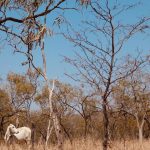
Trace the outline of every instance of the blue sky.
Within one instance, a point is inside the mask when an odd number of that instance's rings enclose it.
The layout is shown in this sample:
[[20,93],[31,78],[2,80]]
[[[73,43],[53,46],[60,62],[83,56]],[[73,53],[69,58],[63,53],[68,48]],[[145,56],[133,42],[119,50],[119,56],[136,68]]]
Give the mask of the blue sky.
[[[73,50],[74,48],[72,44],[67,41],[61,36],[55,34],[57,32],[59,32],[59,28],[57,28],[51,25],[50,27],[53,31],[54,29],[54,35],[51,37],[47,37],[45,43],[45,48],[47,60],[47,69],[49,78],[56,78],[56,77],[62,81],[67,82],[71,82],[71,80],[67,78],[64,74],[65,73],[71,73],[75,71],[72,67],[64,62],[63,59],[62,55],[70,56],[73,57]],[[14,56],[13,52],[9,46],[5,45],[0,51],[0,66],[1,70],[0,73],[0,77],[5,78],[6,78],[6,75],[10,72],[25,73],[27,68],[26,67],[21,65],[22,62],[26,60],[26,58],[20,54],[15,54]],[[135,38],[131,39],[125,48],[126,49],[122,55],[125,54],[129,53],[132,55],[136,55],[135,51],[138,47],[141,51],[143,49],[144,53],[149,53],[150,55],[150,37],[148,36],[138,36]],[[137,17],[145,15],[150,17],[150,1],[148,0],[142,0],[143,4],[135,9],[124,14],[120,19],[124,22],[131,22],[135,21]],[[82,15],[74,11],[69,11],[64,14],[67,19],[77,28],[79,27],[80,21],[82,17],[88,18],[92,18],[92,16],[89,16],[83,13],[85,12],[84,10]],[[35,59],[37,66],[41,66],[42,63],[40,55],[37,51],[33,54],[35,54]],[[52,21],[58,14],[59,16],[59,12],[54,13],[56,14],[51,14],[51,16],[48,16],[48,19],[51,23],[52,25]],[[131,2],[131,0],[120,0],[120,2],[125,4],[129,2]],[[132,0],[133,3],[138,1],[136,0]]]

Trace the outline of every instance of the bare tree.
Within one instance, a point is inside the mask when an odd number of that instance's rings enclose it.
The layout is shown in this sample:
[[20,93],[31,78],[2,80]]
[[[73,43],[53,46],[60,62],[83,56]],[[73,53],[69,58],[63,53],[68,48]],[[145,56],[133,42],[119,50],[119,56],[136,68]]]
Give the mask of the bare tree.
[[[119,58],[119,52],[125,50],[124,47],[128,40],[136,34],[149,28],[149,18],[144,17],[140,19],[136,23],[132,24],[125,24],[121,23],[118,19],[121,14],[132,8],[137,5],[130,5],[122,6],[117,3],[117,0],[112,6],[108,0],[98,1],[100,0],[91,1],[89,9],[90,11],[89,15],[88,20],[82,21],[84,26],[80,31],[76,31],[69,23],[67,30],[68,34],[63,33],[64,36],[78,48],[79,52],[77,50],[75,53],[75,57],[72,59],[65,56],[65,61],[69,63],[75,67],[78,72],[75,77],[71,75],[66,74],[74,80],[81,82],[89,85],[89,88],[95,89],[95,91],[99,97],[99,101],[102,105],[103,113],[103,126],[104,130],[103,147],[104,150],[107,150],[108,146],[109,134],[109,110],[111,99],[112,87],[115,82],[128,76],[132,74],[138,67],[142,65],[145,61],[139,57],[135,58],[134,63],[127,66],[128,70],[124,71],[124,67],[126,67]],[[90,17],[92,18],[90,21]]]

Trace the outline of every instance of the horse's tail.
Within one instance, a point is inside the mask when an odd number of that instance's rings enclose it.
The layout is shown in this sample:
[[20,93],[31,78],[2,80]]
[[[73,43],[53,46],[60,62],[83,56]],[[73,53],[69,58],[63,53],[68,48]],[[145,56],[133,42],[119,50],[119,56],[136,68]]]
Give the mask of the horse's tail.
[[31,139],[32,145],[32,149],[34,149],[35,137],[35,125],[36,124],[32,123],[31,134]]

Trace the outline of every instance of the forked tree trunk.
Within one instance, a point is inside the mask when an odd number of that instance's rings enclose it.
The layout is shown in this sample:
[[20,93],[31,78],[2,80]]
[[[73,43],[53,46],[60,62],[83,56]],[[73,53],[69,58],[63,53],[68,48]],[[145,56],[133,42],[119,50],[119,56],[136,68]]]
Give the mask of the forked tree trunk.
[[143,149],[143,128],[145,121],[144,117],[145,119],[145,114],[142,119],[142,120],[139,119],[137,114],[135,115],[137,123],[137,124],[139,135],[139,143],[141,148]]
[[[50,115],[50,119],[52,119],[52,124],[54,128],[57,139],[58,147],[59,150],[63,150],[63,139],[62,132],[59,120],[58,119],[57,112],[54,111],[53,106],[52,99],[52,95],[54,87],[54,80],[53,82],[52,89],[50,88],[50,84],[47,76],[46,67],[46,57],[44,51],[44,40],[43,38],[41,45],[41,50],[43,62],[43,76],[45,80],[48,90],[49,94],[48,92],[49,96],[49,101]],[[48,129],[49,127],[50,129],[50,124],[49,122]],[[48,130],[49,133],[49,129]]]

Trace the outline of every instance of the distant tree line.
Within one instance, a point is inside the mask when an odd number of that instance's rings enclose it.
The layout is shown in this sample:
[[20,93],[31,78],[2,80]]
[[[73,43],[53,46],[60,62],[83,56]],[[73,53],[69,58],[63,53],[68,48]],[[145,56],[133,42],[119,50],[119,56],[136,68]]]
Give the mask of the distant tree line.
[[[0,91],[0,100],[1,104],[0,109],[0,134],[2,140],[7,127],[11,123],[12,123],[19,127],[20,126],[27,126],[31,127],[33,123],[35,126],[35,142],[46,142],[47,127],[49,115],[48,98],[48,90],[46,86],[41,83],[39,74],[36,72],[29,72],[24,75],[13,73],[8,74],[7,78],[7,82],[1,86]],[[149,120],[150,114],[150,94],[149,87],[150,83],[149,72],[142,72],[139,70],[126,79],[122,79],[114,85],[111,97],[111,104],[108,109],[109,123],[109,130],[110,140],[121,140],[141,138],[142,135],[145,138],[149,138],[150,134],[150,124]],[[55,87],[52,98],[54,105],[54,110],[57,114],[63,133],[64,137],[72,142],[73,139],[78,138],[85,138],[91,137],[95,139],[102,139],[104,134],[103,129],[103,113],[101,103],[99,103],[99,98],[98,93],[86,93],[83,86],[75,87],[69,84],[60,82],[61,81],[55,81]],[[53,129],[52,134],[50,138],[50,142],[56,143],[56,138]],[[40,87],[36,85],[41,85]]]

